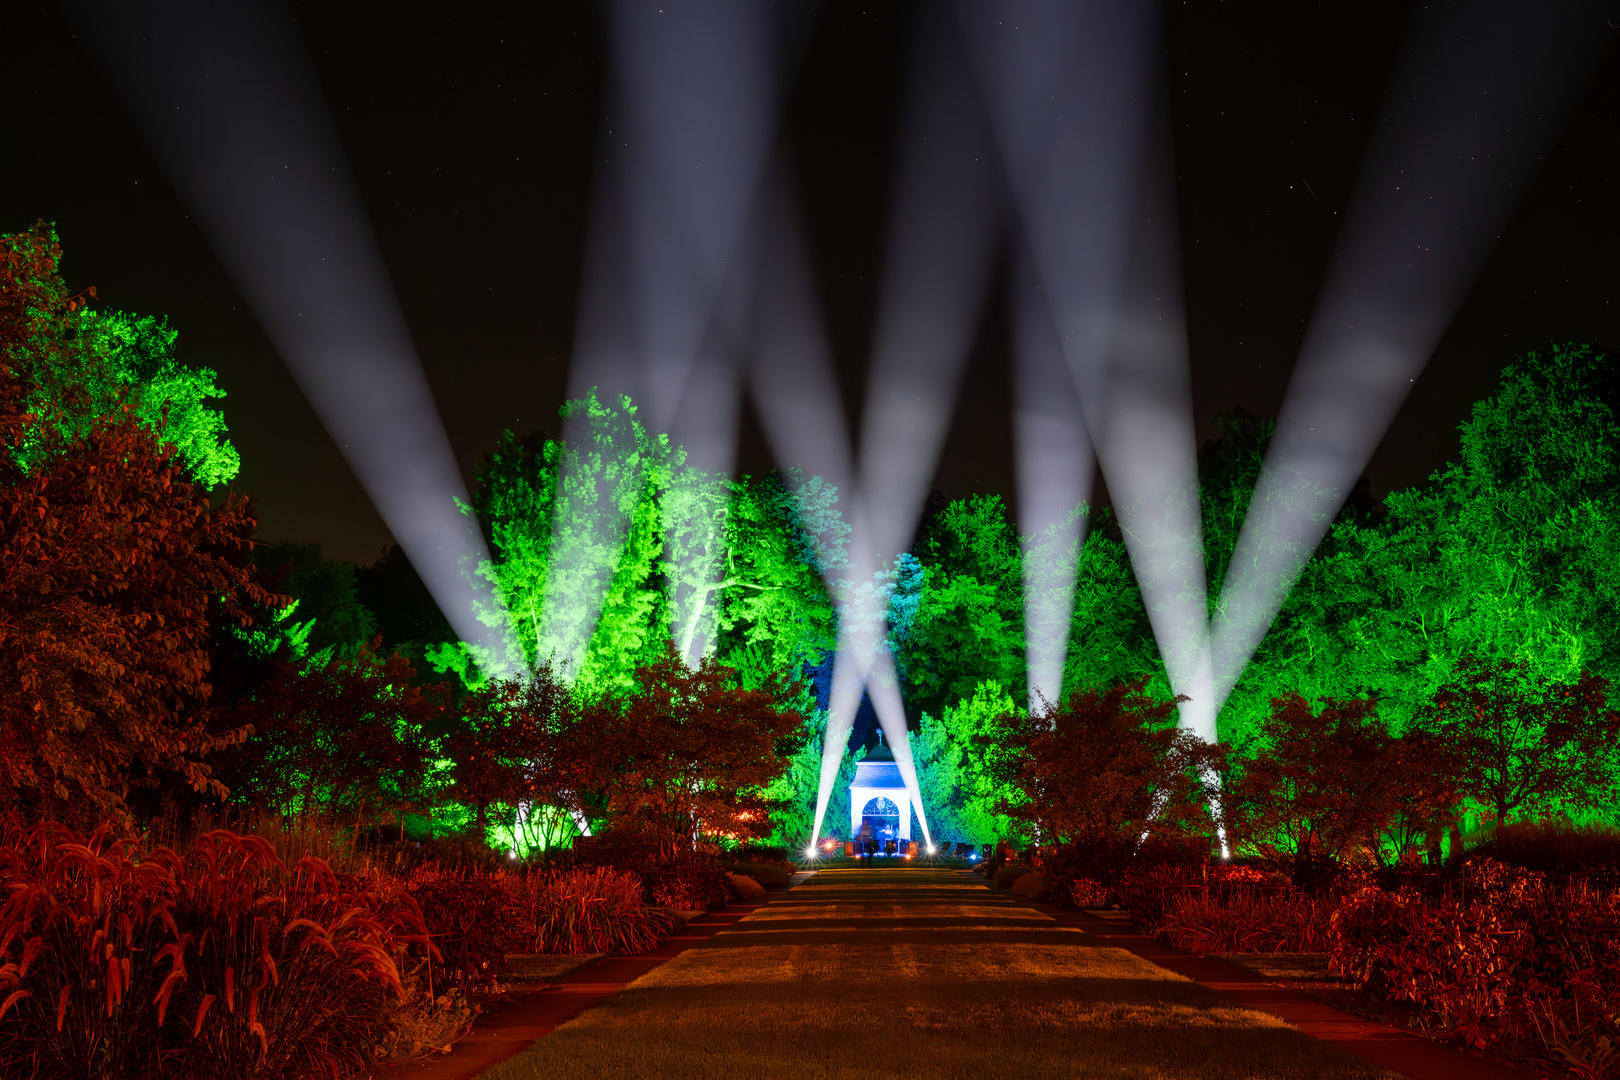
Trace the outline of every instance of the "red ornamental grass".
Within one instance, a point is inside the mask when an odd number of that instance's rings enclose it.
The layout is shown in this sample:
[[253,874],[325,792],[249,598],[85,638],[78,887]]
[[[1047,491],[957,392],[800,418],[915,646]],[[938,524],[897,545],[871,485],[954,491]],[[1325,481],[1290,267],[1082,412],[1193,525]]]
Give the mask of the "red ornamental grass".
[[164,849],[145,853],[130,841],[109,842],[100,832],[85,841],[57,824],[10,834],[0,849],[0,985],[6,1008],[0,1019],[0,1075],[119,1078],[149,1070],[176,1077],[326,1077],[363,1066],[380,1014],[403,993],[396,959],[409,946],[430,949],[419,913],[409,898],[358,889],[340,879],[319,859],[305,859],[288,869],[261,839],[219,831],[202,836],[186,859]]
[[642,884],[634,874],[609,867],[583,868],[538,875],[532,880],[535,934],[533,944],[535,952],[560,954],[637,953],[653,949],[674,924],[673,916],[642,904]]

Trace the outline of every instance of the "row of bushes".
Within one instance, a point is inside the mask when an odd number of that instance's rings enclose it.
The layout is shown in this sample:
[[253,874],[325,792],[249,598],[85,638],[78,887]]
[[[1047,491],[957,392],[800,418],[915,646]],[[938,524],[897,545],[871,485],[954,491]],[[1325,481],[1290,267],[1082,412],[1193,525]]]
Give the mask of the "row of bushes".
[[[1134,864],[1106,884],[1053,872],[1066,861],[1050,853],[1036,858],[1045,874],[1016,864],[997,871],[997,884],[1082,907],[1124,907],[1138,924],[1175,947],[1198,953],[1325,953],[1332,970],[1357,987],[1367,1008],[1417,1030],[1574,1077],[1604,1077],[1620,1071],[1620,892],[1613,887],[1605,854],[1615,852],[1614,837],[1606,830],[1527,824],[1503,829],[1486,844],[1445,870],[1342,868],[1310,890],[1295,888],[1278,868],[1171,861]],[[1555,872],[1510,865],[1492,854],[1558,867]]]
[[732,877],[712,857],[646,866],[647,876],[612,865],[577,865],[532,871],[428,862],[391,872],[373,864],[341,874],[322,858],[282,859],[264,838],[221,830],[205,832],[182,851],[115,837],[108,829],[84,837],[55,822],[8,830],[0,844],[0,1076],[114,1078],[148,1072],[182,1078],[335,1076],[440,1050],[464,1030],[476,1011],[471,996],[492,987],[510,953],[635,953],[657,946],[677,919],[647,899],[670,901],[673,908],[713,907],[730,897]]

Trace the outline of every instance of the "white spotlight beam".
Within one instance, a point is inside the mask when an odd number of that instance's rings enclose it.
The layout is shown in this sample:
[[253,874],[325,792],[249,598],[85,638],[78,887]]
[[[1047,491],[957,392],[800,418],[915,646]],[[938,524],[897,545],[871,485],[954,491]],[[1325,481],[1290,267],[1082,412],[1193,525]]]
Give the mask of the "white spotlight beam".
[[1026,251],[1021,253],[1012,276],[1012,316],[1015,383],[1015,435],[1019,508],[1024,533],[1023,584],[1028,706],[1035,711],[1040,700],[1060,701],[1079,557],[1086,521],[1077,508],[1088,500],[1093,462],[1090,443],[1065,357],[1053,324],[1047,299]]
[[482,539],[454,502],[467,497],[464,485],[312,70],[287,11],[267,0],[215,4],[194,0],[70,0],[67,8],[118,95],[142,131],[292,374],[459,637],[504,656],[505,638],[478,622],[474,608],[500,601],[465,572],[485,555]]
[[1180,722],[1206,738],[1214,737],[1214,712],[1187,358],[1161,53],[1163,49],[1159,7],[1130,0],[1077,4],[1059,0],[963,2],[957,8],[968,29],[1028,247],[1077,389],[1084,418],[1114,501],[1172,688],[1191,699],[1180,710]]
[[850,438],[819,307],[811,264],[801,230],[792,189],[784,168],[775,168],[761,197],[758,218],[760,234],[750,355],[746,373],[752,398],[778,463],[785,467],[800,467],[831,482],[849,506],[854,504]]
[[[795,16],[749,0],[702,0],[661,6],[648,0],[616,0],[607,7],[610,50],[609,105],[601,136],[602,165],[593,202],[591,237],[569,388],[576,398],[595,387],[608,402],[630,394],[649,432],[691,436],[701,468],[728,468],[734,451],[736,388],[733,313],[723,310],[728,286],[747,254],[746,232],[778,121],[783,24]],[[564,477],[569,502],[559,505],[542,619],[547,645],[562,662],[579,666],[619,558],[628,522],[622,512],[581,479]],[[593,520],[601,539],[588,547],[556,535],[564,521]],[[584,440],[587,424],[564,424],[564,439]]]
[[879,721],[894,746],[898,766],[916,805],[921,802],[898,692],[870,679],[874,664],[886,662],[885,618],[870,584],[882,565],[907,545],[920,513],[952,412],[961,375],[976,330],[1000,234],[1002,189],[993,145],[959,29],[947,8],[924,5],[917,12],[917,40],[887,250],[872,368],[861,423],[857,505],[850,539],[850,577],[841,602],[840,636],[815,829],[819,835],[841,746],[835,740],[847,737],[864,688],[870,690]]
[[1223,704],[1431,354],[1516,205],[1612,42],[1611,3],[1592,0],[1483,1],[1436,5],[1415,14],[1389,90],[1249,508],[1213,623],[1218,705]]

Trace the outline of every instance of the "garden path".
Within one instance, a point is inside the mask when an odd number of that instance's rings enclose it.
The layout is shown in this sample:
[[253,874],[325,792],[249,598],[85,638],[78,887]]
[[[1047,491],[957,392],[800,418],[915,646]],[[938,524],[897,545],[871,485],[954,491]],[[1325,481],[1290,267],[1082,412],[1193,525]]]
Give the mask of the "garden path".
[[[483,1080],[739,1077],[986,1077],[1277,1078],[1369,1080],[1400,1075],[1288,1026],[1272,1006],[1289,994],[1230,969],[1177,973],[1161,958],[1136,955],[1152,943],[1105,940],[1106,925],[1081,927],[1074,918],[985,887],[982,879],[944,869],[829,869],[746,914],[490,1070]],[[1488,1065],[1450,1054],[1446,1076],[1489,1076]],[[584,986],[598,980],[594,967],[573,977]]]

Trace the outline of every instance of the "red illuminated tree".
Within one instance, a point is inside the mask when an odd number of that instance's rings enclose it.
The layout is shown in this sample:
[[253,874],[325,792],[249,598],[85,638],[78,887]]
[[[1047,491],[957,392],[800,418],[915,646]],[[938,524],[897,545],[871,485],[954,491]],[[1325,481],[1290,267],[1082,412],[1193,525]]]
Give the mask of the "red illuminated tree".
[[1419,722],[1451,747],[1456,756],[1457,789],[1491,809],[1500,823],[1516,812],[1612,806],[1616,795],[1616,768],[1620,753],[1620,714],[1609,705],[1609,680],[1585,672],[1572,684],[1532,675],[1524,664],[1466,658],[1458,663],[1452,681],[1439,689]]
[[1365,850],[1375,852],[1395,811],[1399,787],[1393,769],[1392,740],[1372,698],[1321,699],[1319,712],[1299,694],[1286,694],[1272,700],[1272,712],[1260,725],[1261,746],[1228,792],[1229,819],[1240,835],[1271,857],[1292,861],[1296,880],[1305,881],[1327,861]]
[[32,232],[0,238],[0,800],[39,813],[85,819],[120,809],[130,788],[176,772],[198,790],[224,793],[201,759],[210,751],[240,741],[245,731],[212,732],[209,678],[210,619],[244,619],[242,601],[272,601],[240,565],[255,520],[247,500],[229,495],[215,508],[159,438],[127,409],[94,420],[84,435],[71,437],[22,405],[30,395],[29,374],[58,363],[52,354],[80,348],[75,330],[84,297],[70,297],[55,269],[62,253],[51,230],[39,226]]
[[1025,824],[1041,845],[1076,844],[1090,848],[1137,847],[1144,834],[1159,834],[1167,839],[1214,833],[1207,811],[1204,778],[1218,772],[1224,764],[1225,745],[1211,745],[1173,724],[1176,700],[1161,700],[1144,693],[1145,678],[1103,690],[1077,690],[1063,706],[1051,705],[1029,717],[1007,716],[992,740],[996,752],[992,766],[1006,785],[1021,796],[1002,807],[1010,817]]
[[553,806],[573,806],[579,799],[573,794],[586,779],[583,756],[562,751],[577,734],[578,716],[567,685],[557,678],[549,666],[544,664],[524,680],[495,680],[464,697],[458,712],[440,750],[452,763],[453,797],[474,808],[478,835],[483,836],[491,807],[514,809],[525,802]]
[[582,784],[574,790],[598,792],[614,828],[642,828],[650,834],[660,855],[673,856],[692,847],[699,835],[762,836],[769,833],[768,806],[759,791],[783,771],[805,719],[784,705],[793,690],[773,677],[760,691],[735,688],[735,671],[708,661],[690,671],[672,649],[655,665],[638,669],[636,692],[624,698],[604,698],[582,711],[578,730],[559,754],[572,760]]

